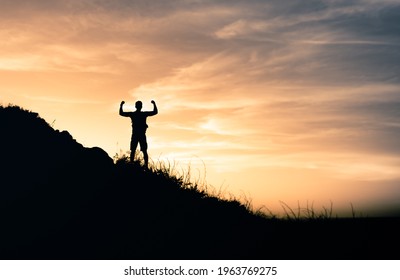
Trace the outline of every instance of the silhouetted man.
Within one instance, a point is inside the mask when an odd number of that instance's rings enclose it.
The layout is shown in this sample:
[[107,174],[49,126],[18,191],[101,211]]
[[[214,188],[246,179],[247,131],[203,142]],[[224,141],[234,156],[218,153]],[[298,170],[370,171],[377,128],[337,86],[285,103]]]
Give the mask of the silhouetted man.
[[120,115],[126,117],[130,117],[132,122],[132,134],[130,146],[131,153],[130,156],[130,160],[132,163],[135,157],[135,153],[138,143],[140,144],[140,150],[142,151],[144,159],[144,163],[146,168],[148,167],[148,159],[147,148],[148,146],[146,138],[146,131],[148,127],[146,121],[147,117],[156,115],[158,112],[158,110],[155,102],[152,99],[151,103],[153,104],[153,111],[141,111],[142,107],[142,102],[138,101],[135,103],[136,111],[132,112],[124,112],[123,109],[124,101],[121,102],[119,112]]

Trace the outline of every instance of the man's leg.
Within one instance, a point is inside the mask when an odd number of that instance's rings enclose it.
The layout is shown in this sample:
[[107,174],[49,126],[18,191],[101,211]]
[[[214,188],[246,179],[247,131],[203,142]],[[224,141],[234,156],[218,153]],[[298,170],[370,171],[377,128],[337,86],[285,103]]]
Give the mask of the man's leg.
[[144,164],[145,168],[148,168],[148,154],[146,150],[145,151],[141,151],[143,152]]
[[148,160],[147,145],[147,141],[146,136],[145,134],[141,136],[139,141],[140,145],[140,148],[143,154],[144,163],[144,167],[147,168],[148,168]]
[[130,162],[133,163],[135,159],[135,155],[137,146],[138,145],[138,141],[137,137],[132,136],[131,140],[130,149],[131,150],[130,155]]

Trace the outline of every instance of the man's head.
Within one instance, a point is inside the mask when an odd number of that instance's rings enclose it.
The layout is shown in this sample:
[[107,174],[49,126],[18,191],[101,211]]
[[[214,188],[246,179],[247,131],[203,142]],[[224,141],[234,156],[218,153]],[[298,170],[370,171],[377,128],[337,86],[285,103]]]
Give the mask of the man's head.
[[143,106],[141,101],[137,101],[135,104],[136,109],[139,111],[142,109],[142,105]]

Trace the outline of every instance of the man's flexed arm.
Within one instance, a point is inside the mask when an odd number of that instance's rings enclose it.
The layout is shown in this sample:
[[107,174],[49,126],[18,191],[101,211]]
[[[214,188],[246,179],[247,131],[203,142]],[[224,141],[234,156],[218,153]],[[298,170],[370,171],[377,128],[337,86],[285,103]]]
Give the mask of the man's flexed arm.
[[126,117],[130,116],[129,115],[129,113],[123,111],[123,106],[125,103],[125,101],[123,101],[120,103],[119,114],[120,115]]
[[156,104],[154,100],[151,101],[151,102],[153,105],[153,111],[151,112],[151,116],[158,114],[158,109]]

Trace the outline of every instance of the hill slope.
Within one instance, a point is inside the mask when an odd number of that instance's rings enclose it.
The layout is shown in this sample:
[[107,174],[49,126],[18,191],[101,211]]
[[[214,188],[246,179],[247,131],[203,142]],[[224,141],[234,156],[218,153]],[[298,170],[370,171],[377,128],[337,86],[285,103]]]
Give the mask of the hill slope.
[[1,157],[0,218],[2,225],[0,236],[0,259],[7,259],[378,259],[397,258],[397,254],[398,219],[316,219],[295,221],[267,218],[252,213],[239,202],[220,199],[198,189],[193,185],[185,186],[180,178],[170,176],[160,169],[145,171],[136,164],[129,164],[121,160],[116,163],[100,148],[86,148],[76,142],[68,132],[55,130],[35,113],[14,106],[0,107],[0,125],[2,133],[0,141]]

